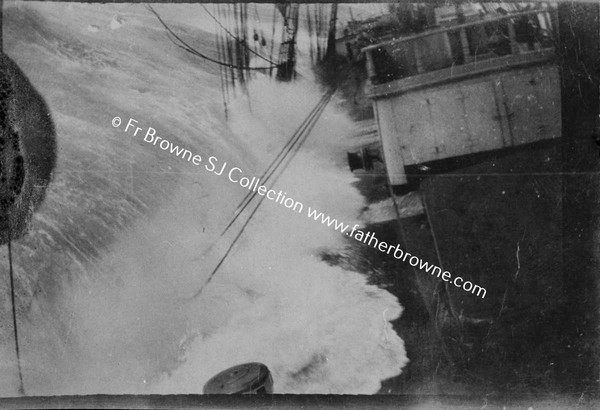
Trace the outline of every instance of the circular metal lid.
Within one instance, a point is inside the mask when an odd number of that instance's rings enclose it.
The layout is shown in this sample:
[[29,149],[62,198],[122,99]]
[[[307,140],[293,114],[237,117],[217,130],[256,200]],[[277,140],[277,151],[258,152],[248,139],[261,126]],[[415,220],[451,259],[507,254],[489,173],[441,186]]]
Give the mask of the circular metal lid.
[[245,393],[257,389],[269,379],[270,373],[267,367],[260,363],[247,363],[232,367],[221,372],[209,380],[204,386],[203,391],[206,394],[228,394]]

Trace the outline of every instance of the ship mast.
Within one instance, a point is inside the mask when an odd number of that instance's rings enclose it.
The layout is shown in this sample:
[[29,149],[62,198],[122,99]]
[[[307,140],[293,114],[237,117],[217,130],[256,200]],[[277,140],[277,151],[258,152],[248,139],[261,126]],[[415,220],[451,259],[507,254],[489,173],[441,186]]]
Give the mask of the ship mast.
[[294,4],[277,5],[284,18],[284,26],[283,30],[282,41],[279,52],[279,59],[276,78],[281,81],[291,81],[295,76],[296,52],[296,39],[298,27],[299,7],[299,3],[292,3]]
[[324,60],[329,60],[336,56],[336,35],[337,13],[338,6],[337,2],[332,3],[330,17],[327,45],[326,54]]

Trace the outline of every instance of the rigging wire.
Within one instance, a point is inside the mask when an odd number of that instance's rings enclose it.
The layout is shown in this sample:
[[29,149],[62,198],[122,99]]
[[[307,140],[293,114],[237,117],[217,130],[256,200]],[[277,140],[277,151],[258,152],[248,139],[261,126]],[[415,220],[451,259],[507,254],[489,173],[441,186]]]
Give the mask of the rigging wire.
[[[275,33],[277,17],[277,7],[278,6],[274,5],[273,10],[273,21],[272,32],[271,41],[270,54],[269,59],[272,60],[273,58],[274,49],[275,41]],[[271,69],[269,73],[270,77],[272,74],[273,70]]]
[[[309,115],[303,122],[303,125],[297,131],[297,137],[295,142],[288,151],[289,155],[287,154],[279,163],[278,168],[285,158],[287,161],[285,165],[277,170],[279,171],[273,182],[274,183],[280,178],[286,168],[297,153],[304,142],[305,142],[327,104],[328,104],[335,91],[333,87],[330,91],[328,91]],[[201,295],[202,292],[211,281],[243,233],[252,218],[256,213],[266,196],[262,196],[257,204],[242,226],[225,253],[220,260],[207,279],[200,288],[190,299],[194,299]]]
[[[267,182],[278,167],[288,154],[293,146],[301,136],[307,122],[318,110],[321,104],[327,96],[327,94],[325,94],[320,101],[311,111],[294,132],[291,137],[282,148],[275,158],[271,162],[260,177],[259,179],[263,182]],[[217,243],[240,216],[256,195],[256,192],[248,192],[239,204],[234,212],[234,216],[220,234],[218,239],[214,242],[203,252],[202,257],[209,253]],[[268,177],[263,180],[266,175]]]
[[[234,60],[233,55],[233,49],[232,42],[231,40],[227,38],[227,46],[228,60],[231,64]],[[230,9],[232,5],[228,5],[227,9],[224,12],[225,17],[227,18],[227,22],[230,27],[231,25],[231,16],[232,14]],[[235,70],[233,66],[230,69],[232,88],[235,93]]]
[[319,62],[321,59],[321,46],[320,42],[321,34],[321,4],[316,4],[315,7],[315,23],[316,37],[317,59]]
[[310,10],[310,5],[306,3],[306,13],[307,27],[309,38],[309,52],[311,63],[314,63],[313,39],[313,33],[311,17]]
[[[422,191],[420,194],[421,200],[424,206],[425,212],[432,237],[433,241],[434,247],[438,261],[439,266],[443,271],[444,268],[438,244],[430,214],[429,210],[427,206],[427,199],[425,194]],[[461,316],[457,313],[457,309],[452,299],[448,283],[444,281],[444,288],[448,301],[449,309],[452,315],[459,325],[462,325]]]
[[[432,325],[433,330],[440,344],[442,353],[449,363],[454,364],[454,361],[449,351],[443,338],[442,331],[439,326],[437,318],[438,318],[439,302],[439,295],[437,291],[437,285],[434,291],[434,296],[436,296],[436,310],[434,313],[433,306],[429,302],[428,296],[422,288],[420,280],[422,275],[417,270],[414,266],[410,265],[414,275],[418,290],[422,297]],[[398,202],[388,178],[388,182],[387,184],[390,196],[394,205],[396,216],[398,231],[401,241],[404,246],[408,245],[407,237],[399,210]]]
[[278,63],[281,64],[283,63],[281,56],[284,46],[286,38],[286,33],[288,29],[288,7],[287,1],[286,3],[282,5],[283,9],[282,13],[283,19],[282,26],[282,30],[279,50]]
[[204,54],[195,49],[188,44],[181,38],[167,25],[156,11],[148,4],[146,4],[147,9],[149,9],[156,17],[163,26],[174,38],[178,40],[180,44],[179,44],[169,37],[170,39],[175,45],[192,54],[209,61],[223,66],[230,67],[242,70],[269,70],[277,66],[260,67],[256,67],[237,65],[230,63],[220,61]]
[[17,318],[15,298],[14,273],[13,267],[12,248],[12,239],[11,220],[8,206],[6,211],[8,230],[8,243],[7,241],[9,264],[9,271],[11,295],[12,314],[15,343],[15,350],[18,368],[19,380],[19,394],[25,395],[20,356],[18,333],[17,322]]
[[248,13],[247,9],[248,3],[240,3],[241,16],[242,32],[243,36],[243,40],[242,44],[243,48],[244,61],[246,65],[250,63],[250,56],[249,56],[251,49],[248,44]]
[[[243,90],[247,95],[247,89],[245,86],[245,78],[244,74],[243,67],[245,63],[243,59],[243,55],[241,51],[241,42],[236,40],[235,45],[235,60],[238,66],[237,68],[238,72],[238,79]],[[233,16],[236,36],[238,39],[241,31],[240,27],[240,23],[239,10],[238,12],[239,4],[234,2],[233,7]]]
[[[245,77],[244,72],[242,67],[245,65],[244,57],[241,48],[242,41],[237,41],[235,44],[235,51],[236,61],[238,66],[238,77],[243,87],[245,81]],[[235,32],[238,38],[241,32],[241,27],[240,6],[238,3],[234,3],[234,14]]]
[[[324,100],[330,97],[328,92],[324,96],[307,117],[300,125],[289,140],[282,148],[275,158],[271,162],[260,177],[261,182],[267,182],[271,177],[277,168],[285,158],[301,136],[307,120],[313,116],[319,110],[320,104],[322,104]],[[221,233],[220,236],[223,236],[226,232],[233,224],[246,208],[255,196],[256,196],[257,192],[249,191],[240,203],[236,209],[234,218],[231,220]],[[330,91],[332,96],[333,91]]]
[[[262,50],[267,44],[258,11],[258,7],[256,3],[254,3],[254,23],[255,25],[253,29],[253,40],[254,40],[253,44],[255,50]],[[254,53],[258,55],[258,52]]]
[[[220,65],[219,66],[219,72],[220,86],[225,115],[226,121],[228,118],[228,110],[226,94],[225,87],[226,77],[224,80],[224,75],[223,71],[227,69]],[[221,38],[219,29],[215,26],[215,35],[216,39],[217,51],[219,59],[223,57],[221,46]],[[217,8],[219,6],[214,3],[213,8]]]
[[254,3],[255,24],[259,27],[260,41],[259,43],[261,48],[266,46],[267,45],[265,37],[263,28],[261,23],[260,18],[258,11],[258,7],[256,3]]
[[[228,41],[223,34],[219,31],[220,44],[221,54],[225,59],[227,55],[227,50],[225,42]],[[224,79],[225,91],[227,100],[229,100],[230,93],[229,88],[229,80],[228,75],[227,68],[224,68]],[[220,17],[222,16],[221,5],[216,4],[215,7]]]
[[[234,3],[234,15],[235,33],[239,39],[241,35],[243,40],[235,42],[235,51],[236,61],[239,67],[238,70],[238,78],[243,92],[248,98],[247,100],[250,105],[249,92],[247,82],[249,79],[249,73],[245,73],[243,67],[248,65],[247,57],[246,44],[247,37],[245,29],[244,18],[245,14],[243,4]],[[249,106],[249,107],[251,111],[251,106]]]

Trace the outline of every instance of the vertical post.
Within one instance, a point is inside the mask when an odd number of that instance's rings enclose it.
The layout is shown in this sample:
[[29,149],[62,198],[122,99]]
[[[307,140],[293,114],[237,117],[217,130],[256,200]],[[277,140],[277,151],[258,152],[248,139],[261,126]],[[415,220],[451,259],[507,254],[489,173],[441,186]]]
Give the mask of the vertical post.
[[313,65],[314,63],[314,57],[313,48],[312,33],[313,33],[311,17],[310,10],[310,5],[306,3],[306,13],[307,27],[309,38],[309,50],[310,60]]
[[375,84],[376,82],[376,75],[377,77],[376,70],[372,55],[372,49],[370,49],[365,52],[366,54],[366,66],[367,70],[368,80],[370,84]]
[[548,12],[545,12],[538,16],[543,19],[545,26],[546,30],[547,30],[552,33],[552,37],[554,37],[556,31],[551,21],[550,16]]
[[[555,45],[559,48],[562,46],[561,39],[561,35],[559,27],[558,12],[558,7],[552,11],[552,8],[549,12],[549,16],[551,24],[552,36]],[[556,50],[559,51],[561,50]]]
[[419,52],[418,41],[419,40],[415,40],[411,41],[412,45],[412,49],[415,59],[416,66],[417,70],[418,75],[419,74],[423,73],[424,69],[422,59],[421,53]]
[[282,42],[279,51],[279,58],[276,78],[280,81],[291,81],[295,76],[296,48],[296,40],[298,27],[299,9],[299,3],[287,3],[280,8],[280,9],[284,17],[284,26],[282,36]]
[[235,33],[236,37],[235,44],[235,59],[237,67],[238,74],[238,78],[243,90],[246,90],[245,86],[244,65],[244,58],[243,60],[244,51],[241,42],[241,26],[240,22],[241,18],[241,5],[238,5],[238,2],[233,4],[234,15]]
[[466,31],[464,27],[460,29],[460,38],[464,59],[464,63],[466,64],[471,62],[471,57],[469,45],[467,36]]
[[511,53],[511,54],[515,55],[519,53],[519,50],[516,41],[516,35],[514,27],[514,23],[512,19],[509,19],[507,24],[508,28]]
[[336,44],[335,44],[337,17],[337,12],[338,6],[337,1],[332,2],[331,12],[329,26],[328,38],[327,43],[327,49],[325,59],[329,59],[333,58],[336,54]]

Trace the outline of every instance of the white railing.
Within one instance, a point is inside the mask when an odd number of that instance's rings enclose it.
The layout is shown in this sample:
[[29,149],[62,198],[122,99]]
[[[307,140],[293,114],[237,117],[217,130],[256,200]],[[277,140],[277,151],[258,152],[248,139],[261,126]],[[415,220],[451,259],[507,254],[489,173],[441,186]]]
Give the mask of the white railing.
[[547,8],[532,10],[484,19],[427,31],[409,36],[398,38],[365,47],[360,51],[365,52],[369,79],[372,84],[379,84],[452,66],[466,64],[507,55],[514,55],[553,47],[552,39],[553,35],[552,29],[555,25],[553,10]]

